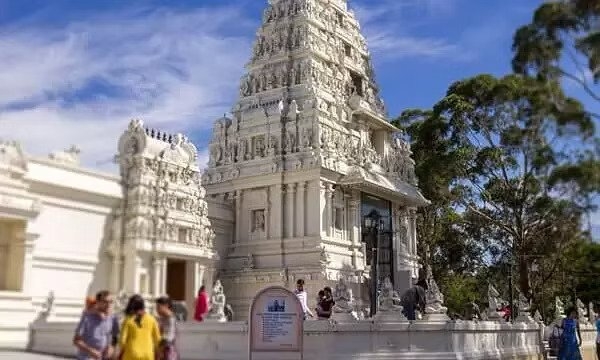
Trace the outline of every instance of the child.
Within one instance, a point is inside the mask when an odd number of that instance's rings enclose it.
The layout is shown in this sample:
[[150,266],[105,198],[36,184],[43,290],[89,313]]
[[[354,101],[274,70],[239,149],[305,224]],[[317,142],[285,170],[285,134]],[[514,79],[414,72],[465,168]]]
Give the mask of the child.
[[161,339],[158,352],[158,358],[162,360],[178,360],[179,357],[175,347],[177,329],[176,328],[176,319],[173,310],[173,304],[171,298],[164,296],[166,297],[161,297],[156,300],[156,308],[161,335]]

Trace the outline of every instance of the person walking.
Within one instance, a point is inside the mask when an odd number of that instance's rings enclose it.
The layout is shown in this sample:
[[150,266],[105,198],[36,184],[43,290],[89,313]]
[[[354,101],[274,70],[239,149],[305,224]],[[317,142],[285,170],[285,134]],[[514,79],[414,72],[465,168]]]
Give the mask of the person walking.
[[427,284],[425,279],[421,279],[412,287],[407,290],[403,295],[401,299],[401,304],[403,307],[403,313],[408,320],[416,320],[416,312],[417,310],[423,313],[425,308],[426,302],[426,297],[425,292],[427,288]]
[[73,343],[78,350],[77,352],[76,359],[81,360],[96,360],[111,359],[113,355],[116,342],[115,340],[119,330],[117,321],[115,317],[111,315],[111,306],[114,300],[109,291],[104,290],[97,293],[93,303],[83,312],[80,320],[76,328]]
[[202,322],[209,310],[209,299],[204,285],[202,285],[199,290],[197,296],[194,315],[194,319],[199,322]]
[[127,306],[125,310],[126,317],[123,323],[120,336],[119,343],[121,349],[120,360],[155,360],[156,350],[160,344],[161,338],[159,327],[156,319],[152,316],[146,313],[144,299],[139,295],[135,295],[130,298]]
[[[597,333],[596,342],[596,351],[597,359],[600,360],[600,314],[596,314],[596,319],[593,320],[596,328]],[[596,308],[596,312],[600,311],[600,307],[596,305],[595,308]]]
[[314,317],[313,313],[312,313],[307,304],[307,294],[305,290],[304,289],[304,283],[305,283],[303,279],[298,279],[296,285],[296,289],[294,293],[300,302],[302,309],[304,317],[304,320],[306,320],[307,316]]
[[159,360],[179,360],[179,356],[176,347],[176,340],[177,332],[176,317],[173,311],[173,302],[169,297],[165,296],[157,299],[156,302],[156,311],[158,315],[158,322],[161,335],[161,339],[158,351],[157,358]]
[[579,325],[577,318],[577,313],[576,308],[572,307],[567,310],[568,317],[562,320],[561,327],[563,331],[558,357],[558,360],[583,360],[580,352],[581,340],[581,335]]

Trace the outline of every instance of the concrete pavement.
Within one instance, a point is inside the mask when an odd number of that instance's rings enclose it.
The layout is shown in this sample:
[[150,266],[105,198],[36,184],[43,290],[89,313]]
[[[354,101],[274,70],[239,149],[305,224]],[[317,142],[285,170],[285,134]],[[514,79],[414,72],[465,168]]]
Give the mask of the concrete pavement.
[[67,359],[65,358],[52,356],[32,354],[19,352],[4,351],[0,351],[0,360],[50,360]]

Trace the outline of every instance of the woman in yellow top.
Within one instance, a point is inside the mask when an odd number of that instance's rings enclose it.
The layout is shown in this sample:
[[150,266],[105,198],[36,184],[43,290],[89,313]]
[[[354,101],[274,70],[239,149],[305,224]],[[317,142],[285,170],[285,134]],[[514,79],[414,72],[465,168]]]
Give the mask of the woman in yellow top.
[[155,352],[161,340],[160,330],[157,322],[155,318],[145,312],[145,304],[143,298],[138,295],[134,295],[129,300],[126,310],[126,317],[123,323],[120,335],[120,347],[121,351],[120,360],[155,360]]

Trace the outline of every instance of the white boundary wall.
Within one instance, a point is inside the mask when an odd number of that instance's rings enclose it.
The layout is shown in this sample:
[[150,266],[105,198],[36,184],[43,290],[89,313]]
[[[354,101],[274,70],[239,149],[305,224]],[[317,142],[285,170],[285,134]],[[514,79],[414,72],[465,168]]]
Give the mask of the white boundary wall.
[[[429,359],[433,360],[452,359],[542,359],[542,332],[540,326],[534,323],[517,323],[513,325],[504,323],[484,322],[452,322],[374,323],[370,321],[337,324],[329,321],[307,321],[305,327],[304,360],[393,359]],[[248,326],[244,321],[231,323],[180,323],[178,344],[183,360],[242,360],[247,358],[248,338]],[[69,356],[75,354],[71,341],[75,323],[48,323],[44,322],[32,325],[30,348],[32,352]],[[594,330],[591,326],[584,328],[584,347],[593,346]],[[280,354],[271,359],[285,360]]]

